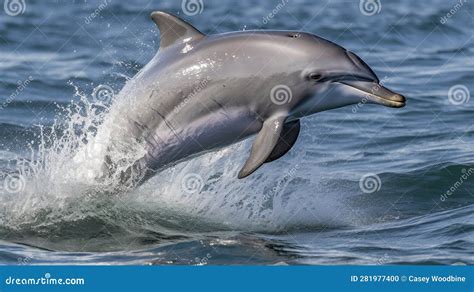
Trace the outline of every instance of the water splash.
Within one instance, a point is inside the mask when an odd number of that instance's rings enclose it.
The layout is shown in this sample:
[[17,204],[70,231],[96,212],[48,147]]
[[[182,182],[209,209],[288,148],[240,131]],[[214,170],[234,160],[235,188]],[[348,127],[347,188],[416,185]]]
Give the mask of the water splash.
[[[11,160],[14,171],[3,174],[4,181],[0,183],[18,189],[13,191],[4,188],[0,201],[0,229],[5,236],[22,237],[26,234],[37,237],[56,235],[69,245],[71,240],[82,238],[90,239],[97,235],[85,231],[97,226],[111,228],[115,237],[139,236],[150,231],[166,234],[185,230],[201,231],[234,230],[278,232],[308,227],[313,228],[346,225],[352,220],[344,215],[344,205],[340,202],[338,194],[327,195],[318,176],[315,180],[307,174],[315,171],[315,165],[304,163],[303,153],[265,166],[265,174],[258,173],[244,180],[235,179],[252,141],[245,141],[180,163],[161,172],[139,188],[132,188],[123,182],[123,174],[145,155],[145,149],[141,142],[131,139],[125,139],[130,124],[127,112],[138,110],[136,100],[139,93],[131,79],[119,94],[110,98],[97,92],[105,86],[98,86],[90,97],[73,84],[76,99],[68,106],[60,109],[52,126],[40,126],[35,140],[29,146],[30,154],[28,158],[20,157]],[[336,215],[333,210],[340,210]]]
[[[0,224],[11,229],[16,229],[29,224],[48,224],[56,222],[53,217],[61,217],[65,215],[64,210],[68,209],[81,218],[80,212],[75,212],[71,205],[87,201],[92,197],[103,195],[116,191],[120,184],[119,173],[138,158],[134,156],[122,157],[131,153],[118,151],[113,153],[118,155],[110,155],[111,159],[116,159],[121,161],[115,171],[104,174],[104,157],[113,152],[104,141],[109,133],[104,123],[110,112],[111,106],[110,101],[88,96],[75,85],[70,83],[75,89],[75,98],[67,107],[58,107],[58,114],[51,126],[38,125],[38,131],[34,140],[28,144],[29,156],[16,155],[9,159],[9,171],[3,170],[0,174],[4,180],[0,182],[3,186],[0,204],[2,211],[0,215]],[[97,94],[96,89],[93,94]]]

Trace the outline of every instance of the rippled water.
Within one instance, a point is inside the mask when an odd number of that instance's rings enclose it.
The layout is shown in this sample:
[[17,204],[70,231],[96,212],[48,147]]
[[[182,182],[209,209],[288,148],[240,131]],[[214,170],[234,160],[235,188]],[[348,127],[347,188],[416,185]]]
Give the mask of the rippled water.
[[[177,264],[472,264],[474,240],[474,127],[472,121],[474,105],[469,93],[473,91],[473,3],[452,1],[378,1],[374,11],[356,1],[298,1],[268,2],[246,1],[230,2],[202,0],[201,14],[188,16],[183,13],[181,1],[135,1],[132,5],[125,1],[96,2],[78,1],[27,1],[24,13],[14,17],[2,12],[0,19],[0,146],[0,169],[3,187],[0,193],[0,262],[10,264],[50,263]],[[251,140],[184,162],[163,172],[138,189],[125,192],[114,192],[97,189],[81,176],[88,167],[72,159],[78,147],[107,115],[105,106],[92,97],[99,86],[108,86],[116,92],[153,57],[159,45],[159,34],[148,14],[158,9],[180,15],[207,34],[247,29],[279,29],[308,31],[338,43],[356,53],[371,66],[386,86],[405,95],[409,103],[401,110],[363,104],[322,113],[303,119],[300,137],[294,148],[282,159],[269,164],[247,179],[237,181],[236,176],[247,155]],[[191,172],[203,180],[203,188],[196,193],[183,192],[182,181]]]

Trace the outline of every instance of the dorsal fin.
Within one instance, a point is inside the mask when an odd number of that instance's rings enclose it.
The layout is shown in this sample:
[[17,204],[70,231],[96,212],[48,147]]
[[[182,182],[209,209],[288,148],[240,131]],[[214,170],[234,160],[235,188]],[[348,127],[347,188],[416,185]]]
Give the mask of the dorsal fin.
[[167,47],[176,43],[181,42],[181,43],[199,39],[205,36],[190,24],[179,18],[170,14],[160,11],[155,11],[151,13],[151,17],[158,27],[160,31],[160,49],[163,49]]

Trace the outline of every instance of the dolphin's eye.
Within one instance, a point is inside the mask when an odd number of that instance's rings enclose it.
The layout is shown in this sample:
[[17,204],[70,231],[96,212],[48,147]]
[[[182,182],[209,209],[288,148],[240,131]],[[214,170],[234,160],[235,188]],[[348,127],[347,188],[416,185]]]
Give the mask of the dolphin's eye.
[[322,79],[322,75],[317,73],[310,73],[308,76],[308,78],[309,80],[318,81],[321,79]]
[[287,37],[294,38],[299,38],[301,35],[298,33],[292,33],[287,35],[289,36]]

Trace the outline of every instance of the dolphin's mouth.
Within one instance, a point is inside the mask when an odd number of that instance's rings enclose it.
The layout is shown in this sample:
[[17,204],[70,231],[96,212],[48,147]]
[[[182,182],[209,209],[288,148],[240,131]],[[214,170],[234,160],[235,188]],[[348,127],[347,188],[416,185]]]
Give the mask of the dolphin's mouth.
[[369,81],[351,80],[346,80],[337,82],[351,87],[360,93],[362,98],[373,103],[380,104],[388,107],[399,108],[404,107],[406,103],[406,100],[404,96],[399,94],[392,91],[380,84],[376,82]]

